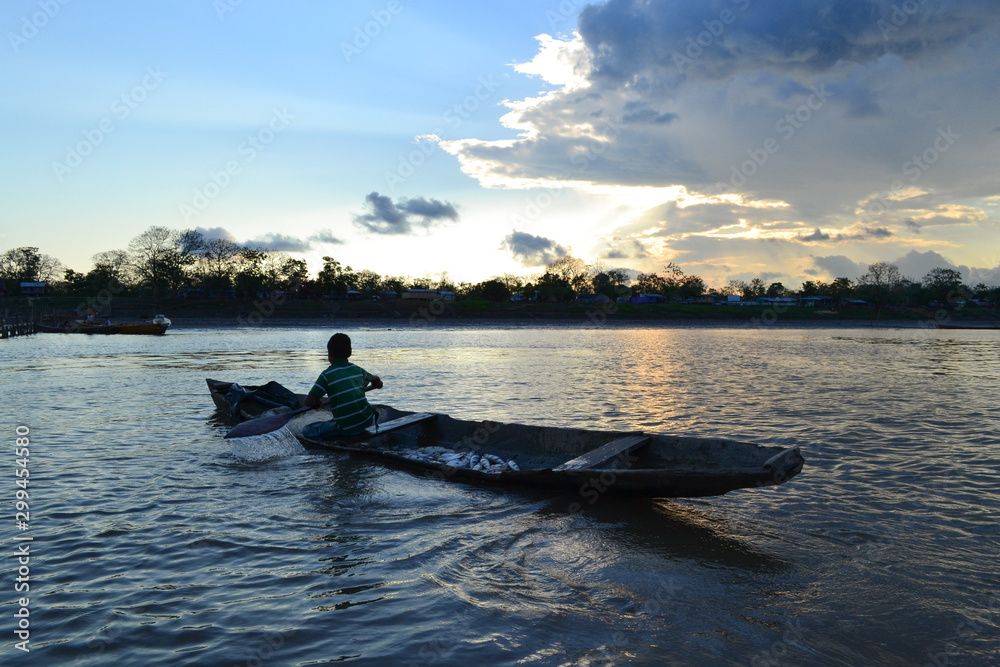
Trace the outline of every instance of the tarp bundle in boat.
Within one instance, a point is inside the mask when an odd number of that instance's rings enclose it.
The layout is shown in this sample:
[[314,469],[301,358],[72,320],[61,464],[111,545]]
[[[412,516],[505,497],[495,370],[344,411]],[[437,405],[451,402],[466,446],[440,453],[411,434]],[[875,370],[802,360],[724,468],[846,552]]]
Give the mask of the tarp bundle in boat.
[[291,391],[275,381],[270,381],[266,385],[252,388],[245,388],[233,382],[225,397],[229,401],[231,417],[239,417],[239,403],[251,398],[262,404],[273,408],[280,407],[287,407],[293,409],[300,407],[299,401],[296,395]]

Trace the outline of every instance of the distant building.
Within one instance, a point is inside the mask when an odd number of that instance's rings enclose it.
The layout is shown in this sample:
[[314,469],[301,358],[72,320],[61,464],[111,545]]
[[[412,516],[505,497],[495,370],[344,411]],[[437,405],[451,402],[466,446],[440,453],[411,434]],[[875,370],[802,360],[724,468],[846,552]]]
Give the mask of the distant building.
[[762,305],[781,306],[798,306],[798,299],[791,297],[762,297],[757,299],[757,303]]
[[431,301],[439,299],[441,293],[437,290],[429,289],[404,289],[402,296],[402,300],[420,300]]
[[514,294],[510,297],[510,301],[515,302],[520,302],[525,301],[534,302],[539,300],[540,296],[540,291],[535,289],[532,293],[526,294],[522,292],[518,292]]
[[716,304],[721,298],[719,295],[707,293],[698,296],[692,302],[696,304],[712,305]]
[[20,282],[20,294],[23,296],[44,296],[46,292],[47,283],[43,282]]
[[633,296],[629,299],[629,303],[636,304],[663,303],[667,301],[666,297],[660,294],[641,293]]

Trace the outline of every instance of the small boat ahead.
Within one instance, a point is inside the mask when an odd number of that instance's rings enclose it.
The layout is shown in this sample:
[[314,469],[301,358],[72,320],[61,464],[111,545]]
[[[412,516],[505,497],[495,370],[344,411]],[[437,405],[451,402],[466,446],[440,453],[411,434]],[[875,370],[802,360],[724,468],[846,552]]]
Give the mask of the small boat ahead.
[[951,329],[974,330],[996,330],[1000,329],[1000,325],[988,324],[977,325],[975,324],[948,324],[938,323],[935,328],[942,329]]
[[36,324],[36,332],[43,333],[86,334],[107,335],[117,334],[140,335],[164,335],[172,323],[162,315],[158,315],[151,322],[125,323],[115,323],[111,322],[101,323],[91,321],[77,320],[55,324]]
[[[673,436],[653,433],[608,431],[459,420],[443,414],[400,411],[386,405],[376,405],[379,421],[362,435],[340,440],[321,441],[302,436],[303,418],[313,421],[330,419],[329,411],[313,410],[292,420],[287,426],[306,448],[345,452],[452,481],[542,487],[575,493],[591,504],[604,494],[658,498],[716,496],[737,489],[779,485],[799,474],[805,462],[798,447],[772,447],[723,439]],[[207,379],[211,397],[218,408],[238,419],[252,419],[265,413],[276,414],[301,406],[303,398],[272,382],[262,386],[246,386]]]

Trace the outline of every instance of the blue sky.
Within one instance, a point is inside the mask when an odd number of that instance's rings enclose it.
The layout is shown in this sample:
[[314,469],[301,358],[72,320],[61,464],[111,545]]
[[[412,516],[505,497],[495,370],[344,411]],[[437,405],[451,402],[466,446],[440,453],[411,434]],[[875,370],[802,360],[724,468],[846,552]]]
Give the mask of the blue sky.
[[566,253],[607,266],[653,271],[672,261],[715,284],[758,276],[795,286],[804,280],[859,275],[870,261],[895,261],[914,279],[936,266],[958,266],[972,282],[1000,283],[1000,215],[998,79],[1000,7],[995,2],[938,0],[759,3],[752,0],[455,3],[186,0],[151,2],[13,1],[0,10],[4,41],[0,48],[0,250],[30,244],[77,270],[89,270],[92,254],[121,247],[152,224],[203,232],[292,252],[318,269],[323,255],[384,274],[420,277],[447,271],[454,280],[480,281],[498,273],[537,273],[545,261]]

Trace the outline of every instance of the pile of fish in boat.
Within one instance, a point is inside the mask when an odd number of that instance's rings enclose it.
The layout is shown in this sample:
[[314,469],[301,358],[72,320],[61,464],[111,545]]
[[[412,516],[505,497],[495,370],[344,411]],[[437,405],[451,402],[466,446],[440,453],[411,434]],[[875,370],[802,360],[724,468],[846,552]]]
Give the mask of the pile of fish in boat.
[[520,469],[513,460],[505,461],[498,456],[491,454],[481,454],[477,452],[467,451],[461,452],[441,446],[429,446],[401,453],[403,456],[412,460],[426,463],[430,462],[456,468],[464,468],[488,474],[498,474],[507,470],[516,471]]

